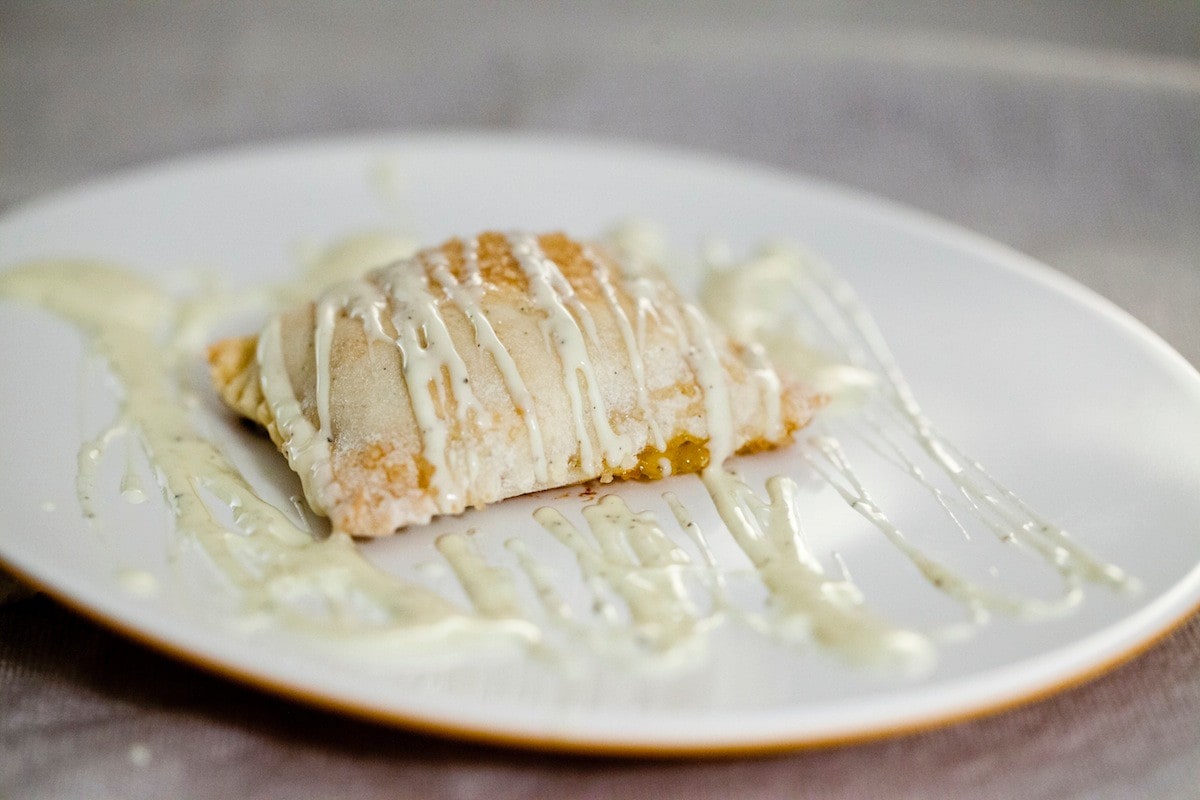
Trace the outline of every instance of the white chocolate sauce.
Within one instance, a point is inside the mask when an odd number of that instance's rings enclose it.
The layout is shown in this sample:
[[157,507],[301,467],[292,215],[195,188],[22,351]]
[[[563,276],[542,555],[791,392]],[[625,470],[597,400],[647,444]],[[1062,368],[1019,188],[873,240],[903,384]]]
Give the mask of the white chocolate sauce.
[[131,595],[142,598],[151,598],[158,594],[160,589],[158,579],[151,573],[145,570],[135,569],[126,569],[119,572],[116,577],[119,585]]
[[[645,350],[645,311],[655,307],[650,293],[655,293],[652,285],[643,279],[639,281],[638,328],[636,332],[614,286],[607,261],[589,246],[585,250],[585,255],[596,267],[596,277],[607,305],[617,323],[636,388],[637,407],[643,409],[651,407],[646,378],[644,358],[642,354]],[[666,449],[666,441],[653,417],[648,416],[652,444],[661,451]]]
[[695,374],[702,393],[708,425],[710,462],[713,467],[720,467],[734,452],[733,412],[730,404],[729,389],[709,327],[710,323],[696,307],[689,305],[684,308],[684,313],[689,346],[687,359]]
[[[659,526],[657,519],[649,513],[635,514],[618,496],[610,495],[582,510],[592,536],[590,543],[557,508],[543,507],[533,515],[540,525],[575,555],[584,579],[610,589],[622,600],[629,613],[630,632],[657,650],[665,651],[689,639],[703,621],[682,579],[684,569],[692,563]],[[619,617],[614,609],[606,608],[601,614],[611,620]]]
[[[471,414],[482,414],[483,410],[470,387],[466,366],[455,348],[449,331],[437,308],[437,301],[431,293],[424,273],[416,270],[391,270],[384,273],[382,289],[393,303],[392,324],[396,332],[396,343],[402,353],[402,367],[424,446],[423,455],[434,468],[431,481],[438,493],[447,497],[465,497],[467,486],[474,482],[477,468],[468,449],[467,464],[456,464],[447,448],[450,435],[449,413],[438,408],[451,408],[460,427],[469,427]],[[445,391],[447,385],[453,402],[446,403]]]
[[[317,425],[312,424],[288,375],[283,349],[281,316],[272,317],[260,336],[258,354],[263,392],[277,426],[284,435],[289,463],[301,478],[309,504],[323,514],[340,494],[331,466],[333,433],[330,406],[331,362],[338,321],[346,317],[358,321],[370,341],[388,342],[398,348],[409,402],[420,434],[421,458],[430,468],[430,489],[447,507],[464,508],[479,468],[474,447],[451,447],[453,441],[471,440],[473,421],[486,413],[472,391],[466,366],[439,308],[444,297],[471,321],[477,345],[489,352],[529,433],[535,475],[544,481],[550,473],[536,408],[511,355],[500,340],[482,302],[483,288],[475,242],[465,249],[464,280],[458,282],[442,253],[426,254],[328,287],[315,302],[314,348]],[[557,264],[543,252],[536,236],[511,233],[506,242],[528,285],[528,298],[548,348],[558,361],[572,414],[581,470],[598,475],[634,466],[637,454],[629,437],[615,432],[591,351],[601,346],[594,319]],[[629,360],[640,409],[649,409],[649,392],[635,332],[603,262],[592,253],[598,284],[618,328]],[[696,310],[688,309],[701,323],[689,322],[696,345],[710,361],[715,357],[712,332]],[[709,382],[721,378],[720,363],[702,365]],[[664,448],[663,436],[651,420],[653,442]],[[648,281],[641,289],[652,306],[655,290]]]
[[523,615],[517,593],[516,582],[512,573],[489,564],[479,551],[473,540],[474,530],[466,534],[446,534],[436,539],[436,547],[454,572],[476,611],[483,617],[499,619],[521,619]]
[[[1061,614],[1082,600],[1084,584],[1093,583],[1124,591],[1136,591],[1139,583],[1118,567],[1088,554],[1063,529],[1044,519],[941,435],[921,409],[878,328],[849,285],[816,257],[795,248],[775,247],[734,268],[719,269],[705,289],[712,313],[734,334],[762,342],[777,365],[810,371],[817,385],[834,388],[844,379],[858,402],[856,435],[865,439],[878,458],[895,466],[907,480],[932,496],[954,528],[969,536],[963,520],[977,522],[1002,542],[1014,544],[1040,557],[1060,575],[1063,589],[1055,599],[1024,597],[990,589],[964,578],[913,545],[874,500],[847,459],[837,437],[830,433],[832,419],[818,420],[800,453],[845,501],[902,552],[931,584],[965,606],[976,621],[985,621],[989,612],[1032,618]],[[791,320],[814,320],[833,353],[818,356],[799,341]],[[920,464],[906,452],[905,443],[915,445],[925,463]],[[938,472],[951,490],[940,488],[932,478]]]
[[[508,539],[500,556],[483,553],[480,534],[444,534],[435,546],[468,604],[380,570],[342,533],[322,538],[262,499],[194,420],[195,391],[185,378],[212,326],[232,307],[277,307],[296,296],[296,288],[278,287],[238,298],[213,293],[181,301],[127,272],[87,263],[34,265],[0,274],[0,293],[38,304],[77,324],[125,389],[118,418],[78,451],[78,490],[85,517],[101,513],[96,475],[114,441],[141,441],[182,535],[199,544],[240,598],[248,617],[336,637],[382,632],[443,630],[489,635],[499,629],[535,645],[562,636],[600,651],[674,652],[721,624],[738,621],[775,638],[812,642],[853,662],[919,668],[929,664],[934,647],[924,634],[893,624],[871,609],[835,554],[841,575],[831,576],[803,539],[799,491],[790,477],[771,478],[765,500],[723,465],[734,447],[730,399],[708,317],[688,305],[673,326],[703,393],[713,461],[700,478],[725,530],[703,533],[690,510],[670,491],[663,496],[679,531],[669,534],[652,511],[634,512],[615,494],[582,509],[587,535],[557,507],[541,508],[532,529]],[[1080,601],[1087,582],[1128,589],[1134,582],[1117,568],[1088,555],[1067,533],[1043,520],[941,436],[922,413],[873,324],[847,286],[810,258],[773,250],[745,265],[718,273],[708,291],[722,300],[710,312],[734,336],[758,342],[756,378],[778,399],[778,378],[770,362],[807,373],[826,395],[855,394],[866,415],[865,435],[876,453],[944,507],[954,525],[969,515],[1002,541],[1011,541],[1048,562],[1064,581],[1061,596],[1047,600],[1000,592],[961,576],[911,543],[865,488],[830,429],[820,422],[799,450],[809,467],[909,560],[927,581],[982,621],[991,611],[1028,618],[1061,613]],[[533,399],[483,308],[474,246],[468,246],[461,281],[435,254],[424,272],[385,271],[378,284],[352,276],[324,292],[316,306],[317,426],[304,415],[284,367],[279,318],[267,323],[258,340],[263,392],[288,445],[285,455],[302,480],[309,505],[319,513],[334,486],[330,466],[329,368],[336,320],[343,313],[360,321],[369,338],[399,347],[424,450],[440,492],[463,494],[477,466],[447,445],[452,425],[467,429],[481,409],[434,299],[439,291],[471,322],[477,343],[492,357],[515,407],[522,411],[539,479],[550,471]],[[594,322],[570,285],[532,237],[513,236],[511,244],[567,387],[582,463],[619,465],[633,456],[629,442],[612,429],[587,347],[597,341]],[[628,314],[604,266],[598,278],[638,383],[639,402],[647,402],[643,361],[647,320],[661,313],[651,282],[639,278],[637,259],[621,261],[634,313]],[[733,599],[712,537],[727,535],[745,556],[768,599],[763,607],[746,608]],[[572,579],[545,561],[551,544],[572,555],[592,600],[582,612],[569,598]],[[798,307],[837,345],[830,358],[815,357],[790,328]],[[162,590],[154,574],[129,568],[116,581],[134,596],[152,597]],[[912,443],[949,479],[958,494],[943,491],[901,444]],[[147,499],[128,454],[121,492],[131,503]],[[342,247],[335,267],[343,279],[360,271],[345,263],[355,248]],[[779,402],[765,409],[771,430],[783,425]],[[233,509],[232,525],[219,520],[213,504]]]
[[[628,440],[613,431],[597,377],[587,347],[587,340],[597,344],[598,338],[592,317],[556,264],[544,254],[533,235],[519,235],[509,239],[510,247],[529,284],[529,295],[536,309],[543,314],[543,335],[551,350],[557,355],[571,403],[575,429],[580,445],[579,457],[584,471],[599,472],[606,463],[612,466],[622,465],[633,454]],[[588,430],[589,420],[596,435],[595,445]],[[586,400],[581,391],[580,380],[585,384]]]
[[430,268],[431,276],[448,298],[470,322],[477,342],[489,354],[500,373],[513,404],[520,413],[525,424],[534,460],[535,476],[540,483],[548,480],[547,458],[540,425],[532,397],[517,369],[514,359],[501,342],[490,320],[481,305],[482,283],[478,266],[476,245],[472,243],[466,250],[464,279],[461,283],[454,277],[444,256],[439,253],[432,256]]
[[[300,476],[306,502],[316,513],[325,513],[326,505],[322,496],[314,487],[330,487],[333,482],[328,433],[310,423],[303,411],[284,365],[281,320],[275,319],[268,323],[259,335],[256,357],[262,371],[260,381],[265,400],[275,411],[275,423],[286,445],[283,452],[291,468]],[[319,341],[316,350],[319,358],[328,358],[320,355],[328,347]],[[318,383],[318,397],[326,393],[324,384]]]
[[924,635],[892,625],[866,606],[862,592],[846,576],[832,580],[803,541],[795,482],[778,475],[767,481],[768,501],[758,497],[733,473],[723,468],[707,468],[701,476],[715,506],[734,540],[750,560],[771,597],[773,618],[787,631],[795,631],[797,626],[816,643],[850,660],[871,665],[923,669],[933,661],[933,646]]
[[[0,294],[39,304],[78,325],[125,390],[117,419],[96,437],[80,449],[79,497],[84,516],[95,517],[101,506],[95,476],[111,444],[127,436],[141,443],[156,471],[163,500],[175,516],[180,534],[199,545],[227,583],[236,589],[248,614],[266,614],[290,624],[329,630],[330,620],[337,623],[335,631],[368,630],[399,621],[408,627],[447,624],[462,628],[468,618],[436,593],[389,577],[364,560],[347,536],[316,539],[273,506],[263,501],[212,440],[202,434],[191,413],[194,397],[184,375],[201,356],[170,322],[185,318],[181,303],[134,274],[103,265],[72,262],[35,264],[0,274]],[[116,582],[136,597],[146,595],[147,581],[122,568]],[[210,507],[212,500],[233,511],[233,529],[224,524]],[[214,315],[230,305],[214,295],[209,305]],[[370,614],[358,613],[365,604],[373,607]]]

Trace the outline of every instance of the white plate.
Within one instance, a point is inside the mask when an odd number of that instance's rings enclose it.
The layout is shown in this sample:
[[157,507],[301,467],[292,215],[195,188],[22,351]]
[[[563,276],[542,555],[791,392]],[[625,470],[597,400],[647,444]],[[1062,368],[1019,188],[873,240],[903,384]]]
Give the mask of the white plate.
[[[42,257],[81,256],[111,260],[154,275],[211,267],[246,285],[292,273],[298,243],[331,241],[350,232],[396,224],[396,207],[425,242],[487,228],[562,229],[589,236],[629,216],[656,220],[680,246],[722,234],[736,250],[778,237],[804,242],[838,267],[872,310],[931,418],[957,443],[1046,516],[1066,525],[1088,548],[1137,575],[1144,589],[1133,598],[1093,588],[1076,614],[1048,621],[997,620],[966,641],[945,646],[935,670],[919,678],[846,667],[815,648],[789,647],[726,631],[694,665],[657,672],[627,664],[607,664],[583,683],[518,653],[445,668],[416,656],[354,658],[293,630],[247,630],[225,606],[208,610],[188,575],[164,509],[141,505],[98,533],[83,524],[74,488],[76,449],[112,409],[111,391],[94,391],[99,369],[85,358],[71,326],[29,308],[0,302],[0,405],[8,428],[0,468],[0,558],[13,569],[84,612],[180,656],[277,691],[368,717],[485,739],[556,748],[622,752],[702,752],[806,745],[881,735],[993,710],[1083,679],[1146,646],[1187,615],[1200,599],[1200,380],[1189,365],[1140,325],[1084,289],[1016,253],[921,215],[827,186],[745,165],[619,145],[468,135],[426,135],[280,147],[194,159],[96,183],[28,206],[0,221],[0,269]],[[822,560],[841,552],[873,605],[918,628],[957,618],[881,538],[861,528],[813,538]],[[518,500],[366,548],[372,560],[397,571],[434,558],[433,535],[470,526],[486,535],[537,534],[529,513],[545,497]],[[126,566],[151,571],[168,590],[150,602],[122,589],[114,576]],[[744,461],[751,478],[803,468],[792,451]],[[381,199],[374,180],[382,159],[404,177],[400,198]],[[632,504],[664,511],[658,486],[620,486]],[[963,569],[987,569],[995,556],[986,548],[959,548]],[[554,501],[574,515],[582,502],[574,496]],[[904,500],[903,486],[882,490]]]

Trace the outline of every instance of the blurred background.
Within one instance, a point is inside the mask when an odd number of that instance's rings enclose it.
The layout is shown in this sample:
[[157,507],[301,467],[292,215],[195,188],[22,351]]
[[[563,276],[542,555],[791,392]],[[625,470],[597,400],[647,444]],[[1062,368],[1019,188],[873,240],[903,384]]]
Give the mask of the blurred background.
[[[0,209],[91,176],[199,150],[349,132],[452,128],[539,131],[636,140],[742,157],[852,185],[950,218],[1045,260],[1137,312],[1195,363],[1200,363],[1200,329],[1171,330],[1169,308],[1200,304],[1200,6],[1196,0],[1013,2],[952,2],[948,0],[642,3],[280,2],[241,3],[201,0],[184,3],[0,3]],[[1172,298],[1157,298],[1158,283],[1126,281],[1131,272],[1170,281]]]
[[[278,2],[0,2],[0,211],[98,175],[205,150],[352,133],[470,128],[636,141],[741,158],[845,184],[945,217],[1037,257],[1117,302],[1200,365],[1200,4],[1197,0],[1006,2],[940,0],[644,3]],[[1200,615],[1137,660],[1079,689],[985,720],[873,744],[765,760],[692,765],[596,763],[488,751],[345,721],[237,687],[124,641],[39,596],[0,604],[0,786],[33,797],[300,796],[320,789],[338,795],[490,797],[582,792],[597,796],[729,796],[736,786],[752,797],[798,796],[803,786],[825,797],[1198,797],[1200,781]],[[122,743],[149,730],[179,751],[131,771]]]

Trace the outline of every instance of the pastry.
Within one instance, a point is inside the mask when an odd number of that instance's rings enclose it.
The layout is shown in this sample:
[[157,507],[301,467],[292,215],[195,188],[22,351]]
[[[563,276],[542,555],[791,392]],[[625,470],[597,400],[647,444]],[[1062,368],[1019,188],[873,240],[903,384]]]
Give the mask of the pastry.
[[731,455],[780,445],[809,420],[814,402],[801,384],[777,374],[756,345],[731,341],[653,269],[558,233],[544,235],[487,233],[470,240],[455,239],[326,290],[318,300],[272,317],[257,336],[221,340],[208,349],[212,378],[222,398],[237,413],[262,425],[299,475],[310,507],[330,518],[335,529],[363,537],[377,536],[521,494],[597,479],[650,479],[702,469]]

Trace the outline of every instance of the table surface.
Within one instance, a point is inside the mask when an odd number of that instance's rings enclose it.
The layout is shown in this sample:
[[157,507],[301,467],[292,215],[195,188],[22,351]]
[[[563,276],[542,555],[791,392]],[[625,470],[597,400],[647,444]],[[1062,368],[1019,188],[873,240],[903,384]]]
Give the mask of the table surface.
[[[1037,257],[1111,299],[1155,330],[1195,365],[1200,360],[1200,4],[1083,2],[972,4],[917,0],[885,4],[810,1],[797,4],[693,4],[664,10],[632,3],[576,8],[521,2],[483,11],[467,3],[417,3],[378,8],[364,4],[0,4],[0,210],[93,175],[218,146],[355,132],[469,128],[563,132],[684,147],[737,156],[844,183],[951,219]],[[922,733],[853,746],[755,758],[676,762],[574,758],[485,748],[362,723],[265,695],[145,649],[0,576],[0,797],[645,797],[1200,797],[1200,614],[1133,660],[1080,687],[1000,714]]]

